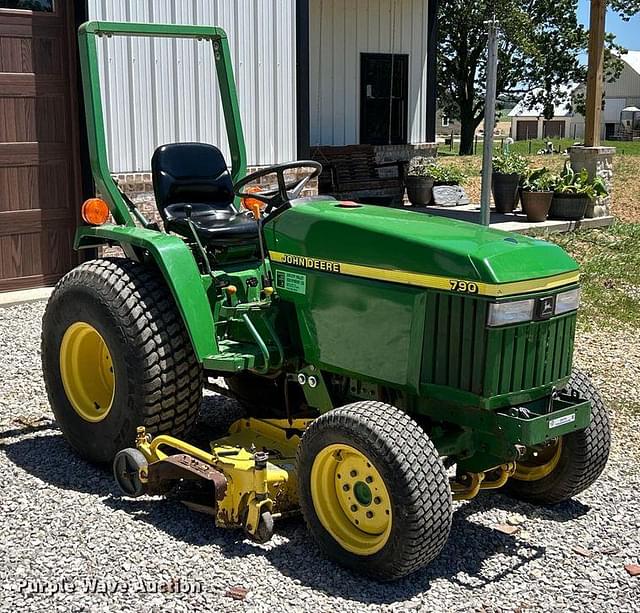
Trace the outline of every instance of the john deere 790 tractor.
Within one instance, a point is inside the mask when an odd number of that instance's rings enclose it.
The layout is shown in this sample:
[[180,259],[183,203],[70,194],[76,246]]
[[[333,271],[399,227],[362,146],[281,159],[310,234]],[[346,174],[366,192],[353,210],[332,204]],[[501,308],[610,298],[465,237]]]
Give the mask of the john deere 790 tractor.
[[[218,28],[89,22],[79,34],[92,170],[101,199],[87,200],[75,239],[78,250],[120,245],[125,257],[97,259],[80,265],[59,281],[44,315],[42,357],[49,398],[59,424],[70,444],[87,460],[113,463],[115,477],[126,495],[154,494],[188,486],[213,510],[217,526],[242,528],[257,541],[269,540],[278,517],[300,510],[321,550],[340,563],[380,579],[396,579],[425,565],[439,554],[450,532],[453,500],[474,498],[481,490],[499,489],[517,498],[546,505],[567,500],[593,484],[607,463],[610,430],[604,404],[588,377],[571,367],[579,292],[577,264],[556,245],[436,216],[321,197],[300,197],[305,184],[322,170],[318,162],[302,161],[270,167],[246,176],[245,150],[226,35]],[[128,35],[194,38],[212,46],[231,153],[231,171],[218,148],[202,143],[165,144],[151,159],[156,202],[164,228],[148,221],[119,190],[108,168],[97,60],[97,38]],[[240,400],[247,416],[232,424],[226,436],[203,448],[183,440],[195,423],[206,385]]]

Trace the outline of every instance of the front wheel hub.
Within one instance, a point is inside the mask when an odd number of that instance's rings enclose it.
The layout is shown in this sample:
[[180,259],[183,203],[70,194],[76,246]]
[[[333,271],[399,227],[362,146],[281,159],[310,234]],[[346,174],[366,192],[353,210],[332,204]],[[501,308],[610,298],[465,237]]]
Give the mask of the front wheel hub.
[[355,448],[345,444],[333,444],[321,450],[315,459],[311,472],[311,493],[315,510],[323,526],[344,549],[359,555],[371,555],[382,549],[388,540],[391,531],[392,521],[391,500],[382,476],[365,454]]

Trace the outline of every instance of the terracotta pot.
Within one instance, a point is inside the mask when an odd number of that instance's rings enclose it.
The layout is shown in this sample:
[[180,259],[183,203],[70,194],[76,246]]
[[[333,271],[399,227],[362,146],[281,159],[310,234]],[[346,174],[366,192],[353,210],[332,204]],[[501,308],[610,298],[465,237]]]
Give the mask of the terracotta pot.
[[514,211],[518,203],[518,188],[520,181],[520,177],[517,173],[507,174],[496,172],[494,171],[492,177],[492,190],[494,201],[496,211],[500,213],[509,213]]
[[522,190],[521,197],[522,207],[527,216],[527,220],[531,222],[544,222],[547,218],[550,209],[553,196],[553,192],[529,191]]
[[562,194],[554,193],[549,214],[549,218],[567,220],[581,220],[585,215],[587,207],[591,199],[582,195],[570,194]]
[[432,198],[432,190],[434,183],[433,179],[430,177],[407,175],[405,181],[407,192],[407,196],[409,200],[413,205],[423,206],[430,205]]

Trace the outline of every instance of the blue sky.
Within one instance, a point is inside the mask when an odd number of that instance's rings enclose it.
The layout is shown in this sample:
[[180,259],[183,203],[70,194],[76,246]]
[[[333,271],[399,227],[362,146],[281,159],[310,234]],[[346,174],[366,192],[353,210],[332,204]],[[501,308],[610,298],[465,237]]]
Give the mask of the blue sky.
[[[606,25],[607,31],[615,33],[617,37],[617,42],[631,50],[640,50],[640,14],[633,17],[629,22],[625,22],[619,18],[616,14],[610,11],[607,16]],[[590,4],[589,0],[579,0],[578,16],[580,21],[588,26],[589,18],[589,10]]]

